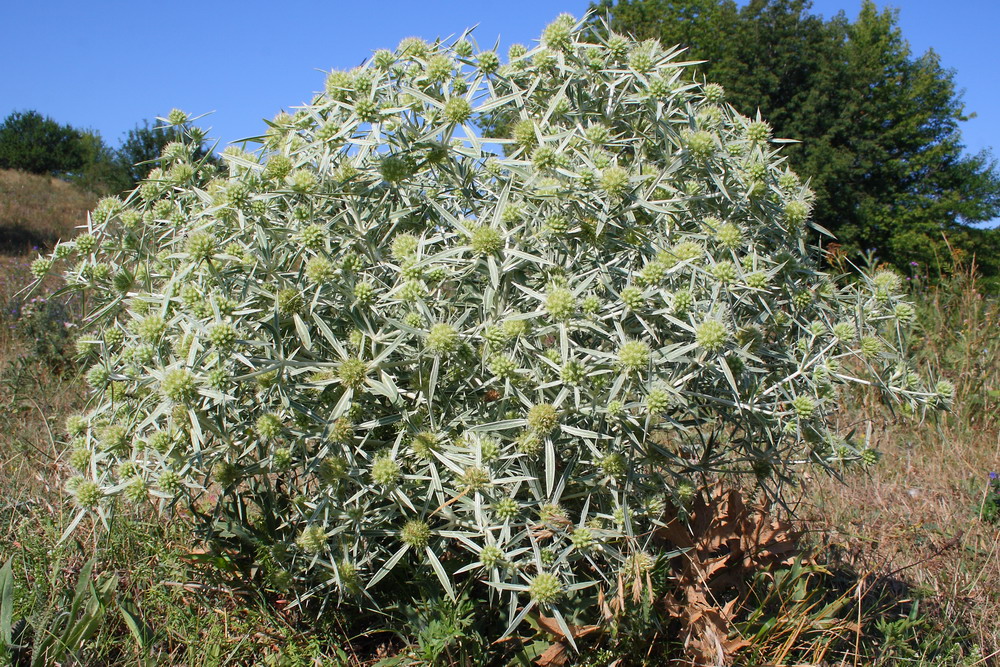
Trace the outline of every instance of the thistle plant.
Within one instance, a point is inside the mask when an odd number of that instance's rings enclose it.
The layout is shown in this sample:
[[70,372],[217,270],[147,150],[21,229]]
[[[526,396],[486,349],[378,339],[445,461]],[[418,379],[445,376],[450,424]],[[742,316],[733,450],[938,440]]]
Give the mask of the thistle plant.
[[[617,36],[593,42],[565,15],[548,28],[535,49],[513,49],[507,64],[463,34],[454,45],[410,39],[350,72],[332,72],[312,102],[269,121],[258,150],[228,149],[219,170],[175,149],[171,167],[187,164],[183,184],[158,171],[123,200],[104,205],[83,236],[53,253],[70,259],[69,286],[87,292],[93,330],[83,340],[94,407],[71,423],[78,504],[101,511],[113,499],[194,504],[211,535],[238,534],[302,590],[382,600],[378,583],[398,568],[422,569],[452,596],[458,584],[478,579],[510,614],[511,629],[537,604],[562,618],[559,607],[585,590],[612,589],[642,555],[662,498],[690,498],[694,479],[745,474],[775,496],[801,464],[839,465],[862,456],[864,445],[839,438],[829,423],[843,385],[860,382],[878,387],[888,401],[911,409],[951,400],[952,388],[900,373],[912,309],[902,300],[899,280],[883,274],[842,285],[814,262],[808,242],[811,192],[789,173],[766,123],[741,116],[723,102],[720,87],[698,84],[674,49]],[[185,114],[170,115],[182,143],[201,137]],[[132,275],[127,289],[111,289],[111,275]]]

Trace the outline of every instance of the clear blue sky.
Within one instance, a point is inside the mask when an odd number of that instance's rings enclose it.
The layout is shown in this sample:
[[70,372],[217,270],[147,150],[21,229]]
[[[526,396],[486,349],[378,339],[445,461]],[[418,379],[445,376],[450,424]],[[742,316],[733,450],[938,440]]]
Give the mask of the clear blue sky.
[[[376,48],[394,47],[402,37],[414,35],[427,38],[452,35],[478,24],[475,35],[481,46],[491,46],[499,37],[503,50],[513,42],[530,43],[558,13],[566,11],[580,17],[589,4],[585,0],[415,1],[314,0],[216,2],[212,0],[154,3],[141,0],[35,0],[5,3],[3,37],[0,41],[0,118],[15,110],[34,109],[63,123],[97,130],[113,146],[141,119],[162,115],[175,106],[193,114],[215,112],[201,124],[213,127],[212,136],[226,142],[261,133],[263,118],[304,101],[323,86],[322,70],[354,67]],[[901,29],[916,53],[935,48],[946,67],[953,68],[968,111],[979,115],[963,126],[963,136],[969,151],[1000,147],[999,0],[896,0],[875,2],[899,8]],[[828,17],[843,9],[853,19],[862,0],[814,0],[813,11]]]

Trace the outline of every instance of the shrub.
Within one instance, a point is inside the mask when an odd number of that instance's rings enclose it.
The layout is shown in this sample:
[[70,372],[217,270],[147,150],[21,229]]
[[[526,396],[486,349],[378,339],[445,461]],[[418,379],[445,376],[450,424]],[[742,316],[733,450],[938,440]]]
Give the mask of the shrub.
[[[884,272],[843,286],[817,268],[806,245],[811,193],[788,173],[765,123],[740,116],[721,102],[723,90],[694,83],[673,52],[654,42],[587,42],[570,19],[560,17],[536,48],[501,66],[489,55],[411,39],[354,71],[330,73],[325,91],[294,113],[270,120],[259,151],[225,150],[225,173],[187,160],[192,151],[176,150],[172,168],[157,171],[123,202],[105,200],[88,233],[58,252],[77,254],[67,281],[85,291],[98,330],[89,338],[95,402],[75,443],[92,451],[81,474],[104,490],[90,498],[100,508],[123,494],[133,503],[145,488],[161,504],[191,502],[212,536],[240,539],[276,581],[327,595],[387,599],[378,582],[399,571],[435,578],[447,596],[475,581],[488,585],[497,607],[511,610],[511,628],[536,605],[555,614],[628,580],[629,563],[650,561],[649,533],[668,503],[684,504],[709,477],[747,475],[774,496],[801,463],[831,464],[860,459],[865,444],[841,437],[827,425],[843,383],[870,382],[907,411],[950,397],[930,389],[906,364],[899,277]],[[125,438],[112,447],[101,435],[114,425]]]

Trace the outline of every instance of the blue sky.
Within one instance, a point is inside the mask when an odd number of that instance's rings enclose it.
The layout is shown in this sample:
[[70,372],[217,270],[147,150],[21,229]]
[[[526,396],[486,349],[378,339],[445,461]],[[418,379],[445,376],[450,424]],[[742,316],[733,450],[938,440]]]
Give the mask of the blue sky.
[[[355,67],[375,48],[394,47],[402,37],[414,35],[426,38],[452,35],[478,24],[475,36],[483,48],[499,39],[503,50],[513,42],[530,43],[560,11],[580,16],[589,4],[584,0],[507,0],[495,2],[341,0],[266,2],[186,2],[39,0],[5,3],[5,32],[0,44],[0,118],[15,110],[35,109],[64,123],[96,130],[112,145],[141,119],[162,115],[175,106],[193,114],[215,112],[201,123],[213,128],[212,136],[225,142],[261,133],[262,119],[301,102],[323,86],[322,70]],[[878,6],[897,6],[904,35],[917,53],[933,47],[941,56],[944,67],[954,68],[968,111],[979,115],[962,126],[965,143],[971,152],[1000,145],[1000,78],[996,73],[1000,48],[995,29],[1000,25],[1000,3],[996,0],[899,0],[889,3],[877,0]],[[829,17],[842,9],[854,18],[862,0],[814,0],[813,11]]]

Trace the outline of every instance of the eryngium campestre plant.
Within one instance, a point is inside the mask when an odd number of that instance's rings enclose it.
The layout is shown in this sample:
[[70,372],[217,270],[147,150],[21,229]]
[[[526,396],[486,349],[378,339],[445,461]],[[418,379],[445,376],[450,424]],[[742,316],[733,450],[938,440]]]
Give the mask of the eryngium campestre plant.
[[[699,85],[673,51],[653,42],[589,41],[563,16],[537,47],[500,66],[492,53],[412,39],[351,72],[333,72],[311,103],[271,120],[256,152],[227,148],[222,169],[191,161],[194,151],[175,149],[128,198],[103,202],[85,235],[53,254],[76,258],[67,281],[87,293],[94,330],[81,341],[94,393],[93,410],[73,423],[77,483],[80,505],[101,508],[113,497],[192,503],[214,534],[239,537],[284,581],[325,594],[379,596],[377,583],[396,567],[423,568],[451,595],[457,582],[482,581],[504,600],[515,624],[534,603],[554,609],[586,587],[614,588],[627,559],[641,553],[665,502],[683,502],[706,476],[753,474],[774,495],[798,463],[836,464],[861,457],[865,447],[838,436],[827,425],[845,383],[866,382],[907,410],[951,400],[951,387],[925,385],[904,360],[904,335],[913,311],[902,304],[898,276],[882,273],[841,286],[811,259],[806,242],[811,193],[788,171],[765,123],[743,117],[723,102],[721,87]],[[202,138],[184,114],[170,114],[171,131],[192,146]]]

